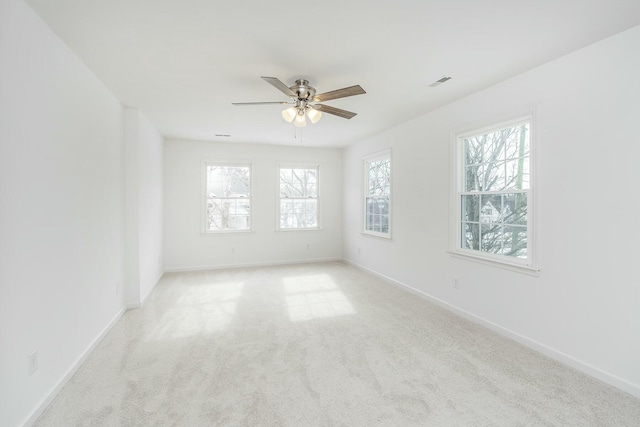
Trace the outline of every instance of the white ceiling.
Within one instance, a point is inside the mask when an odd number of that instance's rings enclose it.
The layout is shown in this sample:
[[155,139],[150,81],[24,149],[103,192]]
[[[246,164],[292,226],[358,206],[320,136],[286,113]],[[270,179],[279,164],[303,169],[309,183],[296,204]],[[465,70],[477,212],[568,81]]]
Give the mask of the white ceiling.
[[[322,146],[342,146],[381,131],[640,23],[640,0],[448,0],[444,1],[422,0],[324,0],[299,2],[240,0],[26,0],[30,5],[126,106],[139,108],[165,136],[203,140]],[[282,105],[233,107],[232,102],[289,100],[259,77],[274,76],[291,86],[297,78],[306,78],[320,93],[360,83],[368,94],[330,101],[325,104],[359,113],[351,121],[326,114],[318,124],[306,126],[296,140],[293,125],[281,120]],[[435,89],[427,86],[446,74],[453,79]],[[215,134],[231,134],[228,139]]]

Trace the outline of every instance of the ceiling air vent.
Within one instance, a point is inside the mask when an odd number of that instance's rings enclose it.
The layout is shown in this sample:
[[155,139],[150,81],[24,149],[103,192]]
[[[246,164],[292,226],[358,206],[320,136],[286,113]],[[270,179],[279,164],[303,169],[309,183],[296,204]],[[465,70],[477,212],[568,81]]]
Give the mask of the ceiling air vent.
[[215,134],[216,137],[231,137],[231,135],[229,134]]
[[452,78],[449,76],[444,76],[440,78],[440,79],[429,85],[429,87],[435,87],[441,84],[446,82]]

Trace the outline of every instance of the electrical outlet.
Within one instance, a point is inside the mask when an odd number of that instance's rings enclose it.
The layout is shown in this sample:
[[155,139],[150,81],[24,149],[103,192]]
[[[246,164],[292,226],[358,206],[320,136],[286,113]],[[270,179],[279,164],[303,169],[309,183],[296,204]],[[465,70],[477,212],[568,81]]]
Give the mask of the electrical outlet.
[[31,353],[27,355],[28,372],[29,376],[33,375],[38,369],[38,354],[37,350],[36,350]]
[[117,282],[115,284],[115,294],[118,295],[119,295],[120,291],[120,284],[121,283]]
[[459,289],[459,280],[456,278],[454,278],[453,281],[453,288],[455,289]]
[[233,246],[231,249],[232,254],[233,253],[235,253],[235,249]]
[[357,253],[360,254],[361,253],[361,249],[359,246],[357,249]]
[[310,249],[310,245],[311,244],[307,243],[306,248],[309,249]]

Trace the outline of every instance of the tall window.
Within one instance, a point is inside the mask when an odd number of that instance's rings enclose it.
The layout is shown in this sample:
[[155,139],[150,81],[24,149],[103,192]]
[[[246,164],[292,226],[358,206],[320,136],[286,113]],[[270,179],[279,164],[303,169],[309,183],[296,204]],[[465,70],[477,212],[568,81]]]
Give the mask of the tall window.
[[364,163],[365,180],[364,195],[364,233],[389,238],[390,234],[391,171],[391,162],[390,151],[387,151],[365,158]]
[[490,258],[523,264],[531,264],[530,213],[530,148],[531,122],[529,118],[458,137],[459,174],[458,181],[459,192],[458,197],[459,222],[458,249],[463,251]]
[[280,202],[279,229],[285,230],[294,229],[319,229],[318,213],[319,195],[318,185],[319,167],[307,168],[290,168],[280,167],[279,172]]
[[205,196],[206,202],[205,232],[248,231],[251,227],[251,165],[235,165],[206,163],[206,192]]

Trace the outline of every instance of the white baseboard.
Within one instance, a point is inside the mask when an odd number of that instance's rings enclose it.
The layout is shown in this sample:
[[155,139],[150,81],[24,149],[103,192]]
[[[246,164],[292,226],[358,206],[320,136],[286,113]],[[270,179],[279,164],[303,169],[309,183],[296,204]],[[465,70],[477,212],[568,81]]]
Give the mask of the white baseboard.
[[106,335],[115,324],[122,316],[128,308],[124,307],[117,313],[103,330],[76,360],[67,371],[46,394],[44,398],[38,403],[36,407],[21,425],[25,427],[31,426],[50,404],[66,384]]
[[290,260],[262,262],[229,264],[208,265],[181,267],[173,267],[165,269],[166,274],[167,273],[212,270],[255,267],[276,266],[282,265],[301,264],[312,263],[333,262],[342,261],[343,259],[339,257],[330,257],[328,258],[316,258],[312,259]]
[[344,262],[381,279],[389,283],[406,290],[415,295],[426,299],[468,320],[486,327],[499,334],[505,336],[542,354],[597,379],[628,393],[636,397],[640,398],[640,385],[632,383],[626,380],[567,354],[499,325],[422,291],[416,289],[404,283],[382,274],[343,257]]

